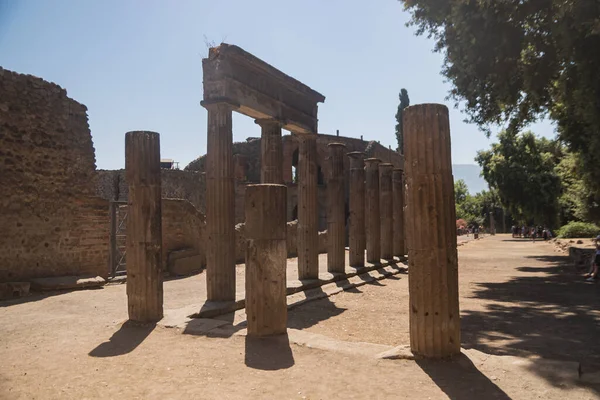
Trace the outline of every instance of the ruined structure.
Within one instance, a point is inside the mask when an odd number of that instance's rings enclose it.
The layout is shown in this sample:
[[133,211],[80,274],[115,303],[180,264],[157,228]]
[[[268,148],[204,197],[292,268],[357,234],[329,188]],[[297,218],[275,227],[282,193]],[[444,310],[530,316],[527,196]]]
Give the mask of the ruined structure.
[[406,214],[409,261],[410,342],[413,353],[430,358],[444,358],[460,353],[460,322],[458,288],[458,266],[456,240],[454,190],[452,172],[448,108],[438,104],[424,104],[409,107],[404,110],[404,131],[406,163]]
[[106,277],[108,273],[108,239],[109,233],[108,202],[95,196],[96,178],[94,149],[88,124],[86,107],[67,96],[67,92],[59,86],[36,77],[13,72],[0,68],[0,186],[3,194],[0,198],[0,228],[2,235],[0,242],[0,282],[26,280],[37,277],[92,274]]
[[[324,96],[236,46],[223,44],[209,50],[209,57],[203,60],[204,94],[202,105],[208,109],[207,154],[206,160],[207,186],[207,270],[208,300],[235,301],[235,260],[234,255],[235,213],[234,200],[235,196],[231,120],[233,110],[258,120],[263,124],[262,137],[264,144],[261,160],[263,167],[262,177],[271,181],[279,179],[272,172],[278,168],[274,163],[283,158],[279,144],[280,126],[298,135],[313,135],[317,133],[317,104],[325,100]],[[314,146],[307,145],[300,161],[300,171],[306,172],[300,178],[303,183],[299,195],[304,207],[298,218],[298,246],[299,270],[304,271],[312,260],[311,254],[318,254],[316,225],[313,221],[317,203],[311,199],[313,191],[316,200],[316,182],[312,183],[311,178],[314,173],[309,164],[314,157]]]

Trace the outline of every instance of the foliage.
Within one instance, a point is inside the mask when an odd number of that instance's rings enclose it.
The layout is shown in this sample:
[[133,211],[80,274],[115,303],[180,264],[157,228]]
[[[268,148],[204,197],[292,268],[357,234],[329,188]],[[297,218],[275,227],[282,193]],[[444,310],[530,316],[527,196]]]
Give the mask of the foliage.
[[496,218],[502,214],[502,208],[496,191],[483,191],[474,195],[470,195],[466,183],[462,180],[458,180],[454,183],[455,193],[455,198],[457,221],[457,227],[460,220],[466,226],[471,225],[484,226],[488,226],[489,222],[489,214],[492,213]]
[[399,96],[400,101],[397,112],[395,117],[397,122],[396,127],[396,136],[398,144],[398,148],[397,151],[404,155],[403,125],[403,110],[410,105],[410,102],[407,90],[403,88],[400,93]]
[[577,238],[596,237],[596,235],[600,234],[600,228],[596,224],[572,221],[567,224],[561,227],[558,231],[558,236],[564,238]]
[[454,187],[455,203],[457,204],[461,204],[466,200],[469,195],[469,193],[468,188],[466,183],[462,178],[454,182]]
[[582,172],[582,165],[581,158],[578,154],[568,152],[554,169],[559,177],[563,188],[562,194],[559,199],[559,203],[561,208],[561,221],[567,221],[575,220],[578,221],[600,221],[600,207],[593,192],[590,189]]
[[482,168],[482,174],[492,189],[496,189],[502,203],[511,213],[516,220],[522,223],[532,223],[552,226],[556,224],[559,211],[559,198],[561,191],[561,181],[554,169],[565,151],[558,142],[542,138],[538,138],[531,132],[515,134],[503,130],[498,136],[499,142],[492,145],[490,150],[478,152],[476,160]]
[[409,25],[416,26],[418,35],[426,34],[436,40],[435,49],[445,55],[442,73],[452,85],[450,97],[463,104],[469,121],[476,123],[489,134],[491,125],[508,123],[508,130],[514,134],[527,124],[547,115],[557,123],[559,136],[580,159],[586,184],[594,201],[600,202],[600,87],[600,8],[597,1],[588,0],[568,1],[545,0],[529,1],[402,0],[406,9],[413,15]]
[[467,221],[463,219],[457,219],[456,222],[456,228],[458,229],[463,227],[467,227],[468,225]]

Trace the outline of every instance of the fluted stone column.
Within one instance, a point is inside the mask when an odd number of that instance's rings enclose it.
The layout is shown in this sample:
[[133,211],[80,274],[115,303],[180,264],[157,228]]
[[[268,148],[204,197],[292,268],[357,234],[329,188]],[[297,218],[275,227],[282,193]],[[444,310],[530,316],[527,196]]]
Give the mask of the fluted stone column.
[[392,176],[393,165],[390,163],[383,163],[379,164],[380,203],[380,228],[381,258],[388,260],[393,259],[393,209]]
[[403,170],[400,168],[394,168],[392,176],[393,204],[393,254],[398,257],[404,257],[406,253],[405,244],[404,213],[404,185]]
[[283,184],[283,151],[281,126],[281,122],[271,119],[259,119],[254,122],[261,126],[261,183]]
[[206,163],[206,188],[207,274],[207,300],[212,301],[234,301],[236,293],[235,278],[235,204],[234,171],[232,141],[232,107],[225,103],[203,103],[208,112],[207,148]]
[[352,152],[347,154],[350,159],[349,196],[349,264],[353,267],[364,267],[366,242],[365,225],[365,176],[364,153],[360,152]]
[[344,163],[345,145],[340,143],[328,143],[330,170],[330,175],[327,184],[328,205],[327,214],[327,228],[328,232],[327,241],[328,256],[327,260],[328,272],[335,273],[345,273],[345,210]]
[[155,322],[163,318],[163,304],[161,198],[160,143],[159,134],[154,132],[135,131],[126,133],[125,146],[126,177],[129,187],[127,224],[126,228],[127,280],[128,315],[130,320],[140,322]]
[[379,189],[379,165],[381,161],[376,158],[369,158],[364,161],[366,166],[365,171],[366,178],[365,193],[366,247],[367,261],[371,263],[380,263],[381,256],[380,235],[380,212]]
[[458,288],[457,244],[455,222],[455,209],[448,110],[445,106],[437,104],[422,104],[406,108],[403,115],[406,168],[406,221],[409,263],[410,342],[413,353],[430,358],[444,358],[460,353],[460,322]]
[[248,336],[265,336],[285,333],[287,321],[286,280],[287,253],[286,234],[287,228],[286,223],[287,189],[286,185],[262,184],[247,186],[245,197],[245,213],[246,221],[245,230],[247,239],[246,258],[246,278],[245,282],[246,292],[246,308],[248,331]]
[[316,134],[297,134],[299,145],[298,176],[298,230],[297,234],[298,270],[299,279],[317,279],[319,274],[318,255],[318,216],[317,181],[317,167]]

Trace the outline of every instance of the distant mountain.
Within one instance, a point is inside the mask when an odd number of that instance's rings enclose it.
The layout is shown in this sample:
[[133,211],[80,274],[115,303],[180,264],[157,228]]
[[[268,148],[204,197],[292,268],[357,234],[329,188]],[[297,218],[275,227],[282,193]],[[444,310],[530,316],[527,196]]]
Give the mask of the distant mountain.
[[473,164],[453,164],[453,173],[455,181],[460,179],[464,180],[467,185],[470,194],[475,194],[483,190],[489,190],[487,182],[480,176],[481,170],[480,166]]

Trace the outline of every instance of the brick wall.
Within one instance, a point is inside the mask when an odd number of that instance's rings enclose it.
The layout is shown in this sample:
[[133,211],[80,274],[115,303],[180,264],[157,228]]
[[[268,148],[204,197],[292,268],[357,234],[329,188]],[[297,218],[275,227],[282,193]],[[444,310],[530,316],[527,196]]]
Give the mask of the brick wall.
[[108,202],[94,197],[96,182],[94,149],[88,125],[86,107],[67,97],[66,91],[59,86],[30,75],[23,75],[0,68],[0,185],[2,192],[0,199],[0,281],[26,280],[32,277],[91,273],[106,276],[108,269]]

